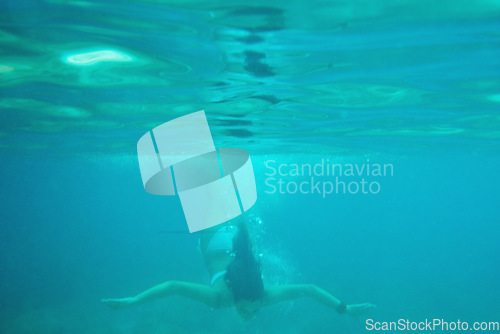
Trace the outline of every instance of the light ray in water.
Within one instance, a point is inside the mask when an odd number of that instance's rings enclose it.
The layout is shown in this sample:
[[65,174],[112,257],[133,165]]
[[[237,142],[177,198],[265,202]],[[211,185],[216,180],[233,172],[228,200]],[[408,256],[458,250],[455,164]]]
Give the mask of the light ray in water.
[[126,54],[118,51],[112,50],[97,50],[99,51],[94,51],[70,55],[65,57],[64,61],[73,65],[81,66],[85,66],[94,65],[101,62],[129,62],[133,60],[133,58]]

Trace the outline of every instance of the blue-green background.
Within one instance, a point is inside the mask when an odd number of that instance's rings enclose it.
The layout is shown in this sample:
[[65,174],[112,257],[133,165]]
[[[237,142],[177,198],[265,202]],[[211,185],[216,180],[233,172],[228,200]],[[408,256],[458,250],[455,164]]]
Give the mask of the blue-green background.
[[[217,147],[240,147],[251,153],[259,197],[251,213],[261,218],[264,225],[255,228],[264,261],[264,275],[270,282],[315,283],[348,303],[371,302],[379,306],[367,316],[378,321],[441,319],[448,321],[499,321],[499,230],[500,100],[500,3],[496,1],[227,1],[5,1],[0,4],[0,332],[14,333],[366,333],[363,319],[346,318],[310,300],[263,309],[252,323],[243,323],[232,309],[213,311],[192,301],[174,297],[124,311],[109,310],[99,302],[101,298],[129,296],[169,279],[209,283],[197,245],[197,235],[189,235],[178,198],[148,195],[143,189],[136,154],[136,142],[146,131],[173,118],[204,109]],[[382,184],[380,194],[285,195],[265,193],[265,162],[315,164],[324,159],[341,163],[392,163],[395,175],[376,179]],[[71,55],[110,49],[131,56],[130,62],[103,62],[79,67],[64,60]]]

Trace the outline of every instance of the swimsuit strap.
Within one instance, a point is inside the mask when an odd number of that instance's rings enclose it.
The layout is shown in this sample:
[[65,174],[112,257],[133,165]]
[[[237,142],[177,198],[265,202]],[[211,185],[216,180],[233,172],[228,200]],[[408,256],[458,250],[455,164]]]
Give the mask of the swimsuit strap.
[[221,271],[213,275],[211,281],[211,286],[213,286],[213,285],[217,279],[218,279],[227,273],[227,272],[228,271],[225,270]]

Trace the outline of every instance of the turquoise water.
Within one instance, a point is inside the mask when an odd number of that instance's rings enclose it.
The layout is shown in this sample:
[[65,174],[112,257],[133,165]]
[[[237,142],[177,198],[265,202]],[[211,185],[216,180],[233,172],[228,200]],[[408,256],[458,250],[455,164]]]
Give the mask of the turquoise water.
[[[500,19],[500,1],[225,1],[5,1],[0,3],[0,150],[1,154],[0,267],[0,332],[14,333],[366,333],[365,318],[381,321],[440,319],[447,321],[500,321],[498,301],[500,218],[498,207],[500,132]],[[314,283],[348,303],[373,302],[378,308],[359,320],[343,316],[309,299],[264,308],[252,322],[242,322],[233,309],[213,311],[194,302],[175,297],[121,311],[110,310],[100,303],[101,298],[130,296],[163,281],[174,279],[206,284],[210,281],[197,248],[197,235],[189,234],[178,198],[150,195],[143,190],[135,146],[140,137],[158,124],[204,109],[216,146],[243,148],[251,154],[259,198],[249,213],[264,223],[250,225],[263,260],[264,279],[271,284]],[[293,174],[294,165],[321,169],[334,164],[344,167],[337,175]],[[345,173],[350,165],[365,169],[358,176]],[[384,175],[375,174],[376,165],[393,167]],[[371,185],[366,194],[358,186]]]

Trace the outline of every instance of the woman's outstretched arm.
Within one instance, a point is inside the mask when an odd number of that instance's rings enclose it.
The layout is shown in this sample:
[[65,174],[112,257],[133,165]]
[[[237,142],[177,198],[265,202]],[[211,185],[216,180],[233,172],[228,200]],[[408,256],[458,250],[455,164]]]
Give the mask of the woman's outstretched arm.
[[164,298],[173,295],[180,295],[203,303],[212,308],[218,308],[224,305],[221,292],[208,286],[199,284],[179,281],[168,281],[157,285],[133,297],[114,299],[102,299],[102,302],[111,307],[116,309],[120,309],[131,306],[137,305],[157,299]]
[[304,285],[287,285],[266,287],[266,297],[265,304],[268,305],[297,299],[307,297],[311,298],[341,313],[355,316],[360,315],[376,307],[375,305],[369,303],[345,305],[338,299],[322,289],[313,284],[306,284]]

